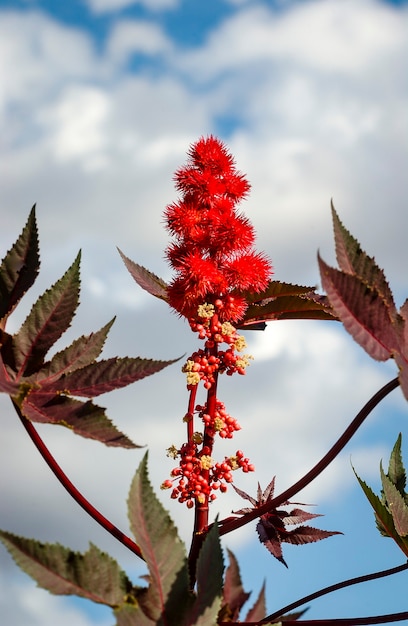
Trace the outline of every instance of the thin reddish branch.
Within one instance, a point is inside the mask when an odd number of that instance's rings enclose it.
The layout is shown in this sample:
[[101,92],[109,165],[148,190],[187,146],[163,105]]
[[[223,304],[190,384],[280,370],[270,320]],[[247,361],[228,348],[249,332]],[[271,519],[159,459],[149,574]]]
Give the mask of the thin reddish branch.
[[109,520],[100,513],[79,491],[70,480],[59,465],[45,444],[32,423],[24,417],[16,403],[12,401],[14,407],[26,431],[41,455],[51,470],[62,485],[77,503],[99,524],[108,532],[138,557],[144,560],[141,550],[135,542],[121,531]]
[[[285,626],[366,626],[398,622],[408,619],[408,611],[371,617],[328,619],[304,620],[285,620],[284,622]],[[261,626],[266,622],[261,622],[219,622],[217,626]]]
[[219,531],[220,535],[226,534],[243,526],[264,514],[280,506],[290,499],[309,484],[328,467],[350,440],[367,417],[371,412],[388,394],[399,386],[399,379],[397,377],[386,384],[369,400],[353,420],[344,432],[327,453],[315,466],[298,481],[279,495],[241,517],[233,518],[228,518],[219,522]]
[[336,591],[352,585],[359,584],[384,577],[390,576],[408,569],[408,560],[407,562],[399,566],[380,571],[346,580],[326,587],[312,594],[310,594],[290,604],[285,606],[264,618],[259,624],[267,624],[273,622],[278,618],[306,603],[314,600],[322,596]]

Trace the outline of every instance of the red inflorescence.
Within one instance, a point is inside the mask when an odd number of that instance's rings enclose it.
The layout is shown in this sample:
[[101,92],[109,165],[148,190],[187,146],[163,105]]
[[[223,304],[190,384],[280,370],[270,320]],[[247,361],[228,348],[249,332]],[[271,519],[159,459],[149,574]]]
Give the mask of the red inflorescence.
[[168,288],[169,304],[182,315],[188,318],[196,318],[197,307],[204,302],[212,303],[219,300],[219,320],[236,322],[242,318],[247,307],[246,292],[258,293],[267,287],[271,274],[271,263],[266,256],[253,250],[255,235],[254,230],[248,219],[238,213],[236,206],[248,193],[250,186],[244,176],[236,170],[233,157],[219,140],[211,136],[200,140],[190,148],[188,164],[175,173],[176,188],[183,194],[180,200],[166,208],[165,217],[167,228],[174,237],[166,252],[167,257],[176,274]]
[[218,374],[243,374],[252,357],[241,353],[246,345],[233,324],[243,319],[247,308],[249,294],[262,292],[268,285],[272,271],[271,263],[265,255],[254,250],[255,232],[249,220],[237,211],[237,205],[247,194],[250,187],[245,177],[236,170],[233,157],[219,140],[211,136],[200,140],[190,148],[188,164],[175,173],[176,186],[181,195],[180,201],[167,206],[165,213],[166,227],[174,238],[165,253],[175,273],[167,292],[169,304],[180,314],[187,318],[191,328],[204,343],[203,348],[196,350],[187,360],[182,369],[186,376],[190,398],[194,397],[199,383],[207,390],[207,402],[194,408],[204,426],[204,433],[194,432],[191,408],[188,414],[188,441],[179,448],[170,446],[169,455],[180,462],[171,472],[171,478],[164,481],[161,488],[171,490],[171,497],[188,506],[204,505],[215,499],[217,490],[224,492],[232,481],[232,472],[238,468],[247,473],[255,468],[240,450],[220,463],[212,460],[213,438],[231,439],[240,426],[216,396]]

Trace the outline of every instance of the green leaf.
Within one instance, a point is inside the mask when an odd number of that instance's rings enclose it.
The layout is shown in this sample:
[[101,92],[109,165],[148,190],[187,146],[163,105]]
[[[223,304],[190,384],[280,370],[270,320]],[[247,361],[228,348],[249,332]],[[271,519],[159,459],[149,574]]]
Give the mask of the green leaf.
[[19,331],[13,338],[15,361],[16,368],[19,376],[28,376],[35,372],[43,365],[44,357],[49,350],[70,325],[79,301],[79,287],[80,283],[79,276],[80,253],[74,262],[61,279],[58,281],[37,300]]
[[347,330],[358,344],[365,349],[370,356],[376,360],[384,361],[390,358],[392,351],[398,350],[398,338],[393,324],[392,313],[389,306],[377,290],[369,286],[356,276],[342,272],[330,267],[319,257],[319,263],[323,287],[327,294],[333,308]]
[[400,537],[406,537],[408,534],[408,507],[405,502],[404,498],[390,479],[384,472],[381,464],[380,469],[381,479],[387,507],[391,514],[393,519],[395,530]]
[[395,528],[393,517],[386,506],[381,500],[363,480],[359,478],[359,477],[353,467],[354,473],[368,500],[374,510],[377,524],[379,530],[382,535],[393,539],[406,556],[408,556],[408,541],[399,535]]
[[114,425],[105,414],[105,410],[89,401],[83,402],[61,394],[57,395],[33,391],[25,397],[21,405],[21,412],[30,420],[36,422],[62,425],[72,430],[75,434],[101,442],[108,446],[128,448],[135,448],[142,447],[135,444]]
[[109,359],[97,361],[77,370],[64,375],[56,381],[46,385],[46,390],[55,392],[64,391],[75,396],[94,397],[128,385],[145,377],[158,372],[170,364],[175,363],[178,359],[166,361],[154,360],[150,359],[126,357],[122,358],[113,357]]
[[122,251],[118,248],[118,251],[126,267],[133,278],[139,286],[152,295],[167,302],[168,299],[167,294],[167,288],[168,286],[166,282],[142,266],[134,262],[124,255]]
[[25,226],[21,234],[11,249],[10,249],[0,265],[0,321],[10,314],[22,297],[35,281],[38,273],[40,264],[38,236],[35,213],[35,206],[33,206]]
[[189,626],[215,626],[222,601],[223,576],[224,566],[217,521],[216,521],[211,528],[204,541],[198,557],[196,574],[197,582],[197,597],[189,613],[185,623]]
[[356,275],[369,286],[377,291],[385,301],[390,308],[392,315],[396,314],[396,309],[392,293],[386,279],[383,271],[377,265],[374,259],[368,256],[362,249],[359,243],[344,226],[341,222],[332,204],[332,213],[335,242],[336,255],[339,266],[343,272]]
[[391,481],[403,497],[405,495],[406,477],[406,472],[403,464],[401,452],[402,435],[400,433],[393,448],[390,458],[388,470],[388,476]]
[[42,543],[36,540],[23,538],[5,531],[0,531],[0,538],[19,567],[34,579],[40,586],[57,595],[77,595],[99,603],[114,607],[121,605],[132,588],[131,583],[116,561],[92,544],[87,552],[83,554],[73,551],[58,544]]
[[59,378],[62,374],[66,374],[90,364],[100,355],[109,331],[115,320],[114,318],[98,331],[87,336],[83,336],[77,339],[68,347],[54,355],[51,361],[45,364],[32,378],[32,380],[49,383],[51,378]]
[[145,593],[140,595],[139,600],[141,606],[146,615],[158,624],[169,626],[180,626],[183,622],[182,616],[191,602],[191,596],[189,589],[187,562],[185,548],[178,535],[177,530],[170,517],[154,493],[148,477],[146,453],[136,473],[131,485],[128,502],[128,509],[131,529],[140,548],[148,567],[150,584]]

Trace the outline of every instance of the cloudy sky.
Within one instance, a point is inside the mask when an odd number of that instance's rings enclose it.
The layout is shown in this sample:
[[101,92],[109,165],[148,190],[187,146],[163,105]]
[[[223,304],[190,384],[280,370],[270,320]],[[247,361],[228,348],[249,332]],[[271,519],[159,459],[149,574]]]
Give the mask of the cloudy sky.
[[[225,141],[253,186],[244,208],[258,231],[258,248],[270,254],[278,280],[318,286],[317,249],[327,262],[334,262],[330,205],[331,197],[344,223],[385,270],[400,305],[406,297],[408,161],[408,3],[377,0],[93,0],[0,0],[0,97],[1,257],[17,237],[36,201],[43,263],[40,278],[10,322],[10,330],[16,330],[37,296],[64,273],[80,247],[83,251],[81,308],[62,345],[118,316],[103,354],[171,358],[193,351],[196,345],[185,324],[161,303],[141,291],[127,274],[115,247],[164,278],[170,275],[162,254],[168,240],[161,217],[165,205],[177,199],[171,176],[184,161],[189,145],[202,135],[215,134]],[[278,322],[262,333],[247,334],[254,361],[245,378],[221,380],[220,397],[243,427],[233,443],[218,447],[220,457],[242,447],[257,467],[257,476],[236,477],[237,486],[252,492],[275,476],[280,492],[316,463],[373,393],[396,374],[393,364],[372,363],[336,323]],[[349,458],[361,476],[378,489],[379,460],[386,462],[398,432],[406,430],[408,410],[398,389],[372,415],[330,470],[300,495],[301,501],[318,505],[320,527],[345,533],[312,546],[286,548],[287,571],[257,543],[253,525],[225,538],[242,564],[245,587],[256,594],[266,577],[269,611],[330,583],[402,563],[403,559],[391,542],[376,535],[371,511],[355,481]],[[53,477],[23,431],[6,398],[1,398],[0,481],[0,528],[85,550],[90,540],[115,556],[136,582],[145,569],[79,509]],[[150,449],[151,478],[156,490],[172,467],[163,450],[184,440],[183,416],[188,398],[178,365],[101,400],[114,422],[134,440]],[[38,429],[62,466],[93,504],[127,532],[125,497],[143,451],[110,450],[53,426]],[[17,569],[3,547],[0,552],[0,616],[9,626],[113,626],[110,611],[75,599],[49,596]],[[401,578],[350,589],[313,603],[308,618],[345,617],[406,610],[404,573]],[[191,514],[175,503],[168,506],[187,543],[191,532]],[[232,493],[214,503],[213,512],[224,516],[241,505]],[[408,460],[408,443],[402,444]]]

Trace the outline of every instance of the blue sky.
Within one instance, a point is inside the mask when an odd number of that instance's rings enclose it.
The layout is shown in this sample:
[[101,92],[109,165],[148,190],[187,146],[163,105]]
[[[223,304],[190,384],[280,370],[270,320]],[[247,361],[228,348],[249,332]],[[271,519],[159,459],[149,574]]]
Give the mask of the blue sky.
[[[170,359],[197,347],[185,324],[133,284],[116,252],[116,244],[130,257],[167,279],[170,275],[162,254],[168,240],[161,221],[164,207],[176,199],[172,175],[183,162],[190,143],[211,132],[225,140],[253,188],[243,208],[258,232],[258,248],[271,255],[276,279],[318,286],[317,249],[327,262],[334,262],[330,205],[331,197],[345,224],[385,271],[400,305],[406,297],[408,121],[408,3],[373,0],[314,0],[269,2],[237,0],[203,2],[171,0],[89,0],[65,2],[0,1],[0,176],[2,183],[0,246],[3,252],[15,241],[33,203],[37,202],[43,265],[38,283],[11,321],[10,331],[19,326],[35,297],[63,273],[81,247],[83,251],[81,308],[62,345],[118,316],[106,345],[105,356],[126,355]],[[372,363],[337,324],[283,321],[247,338],[255,359],[244,379],[224,381],[219,395],[243,427],[236,440],[257,466],[257,475],[237,479],[238,486],[253,493],[258,479],[265,486],[276,473],[279,492],[297,479],[321,457],[371,395],[396,374],[392,363]],[[266,578],[269,611],[330,583],[402,563],[398,549],[377,534],[370,509],[354,479],[350,459],[360,475],[378,489],[380,458],[386,462],[399,431],[406,432],[407,406],[398,389],[377,409],[331,469],[299,496],[300,501],[316,503],[320,527],[346,533],[311,546],[286,548],[287,571],[258,544],[253,526],[225,539],[242,565],[245,587],[255,595]],[[90,540],[115,556],[134,579],[146,572],[71,502],[24,435],[5,398],[0,398],[3,432],[0,442],[0,528],[85,550]],[[171,468],[164,452],[169,445],[182,442],[186,395],[178,366],[103,399],[110,418],[136,442],[149,445],[152,477],[156,490]],[[75,484],[119,526],[127,530],[125,499],[142,451],[115,451],[71,435],[62,429],[42,427],[41,434]],[[0,616],[12,626],[113,626],[110,611],[76,599],[51,597],[20,573],[2,547],[0,551]],[[406,610],[404,573],[397,579],[345,591],[310,604],[308,618],[345,617]],[[188,543],[192,517],[161,494]],[[212,513],[223,516],[240,506],[232,493],[215,502]],[[402,444],[408,460],[407,436]]]

